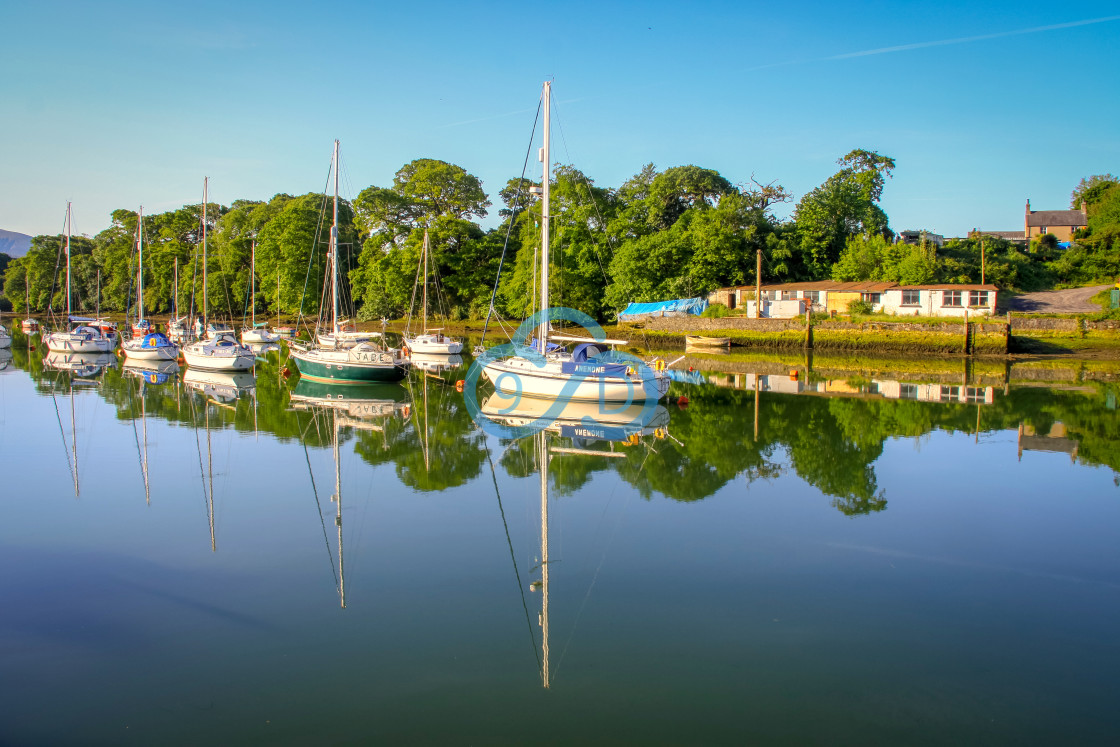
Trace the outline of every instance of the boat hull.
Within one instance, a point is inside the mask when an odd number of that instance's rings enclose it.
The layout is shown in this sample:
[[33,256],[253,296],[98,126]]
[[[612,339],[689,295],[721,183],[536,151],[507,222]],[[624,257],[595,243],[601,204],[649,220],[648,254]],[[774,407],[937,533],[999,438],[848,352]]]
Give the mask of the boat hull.
[[86,354],[94,354],[111,352],[115,346],[113,341],[107,338],[91,336],[84,334],[60,333],[47,334],[45,342],[50,352]]
[[10,347],[12,339],[5,329],[0,326],[0,349]]
[[122,343],[122,350],[127,358],[131,360],[146,361],[174,361],[178,359],[179,355],[179,349],[175,346],[146,347],[140,344],[132,345],[133,341]]
[[249,349],[230,340],[220,340],[215,342],[200,342],[189,345],[182,349],[182,356],[188,367],[210,371],[227,372],[238,372],[247,371],[252,368],[256,360],[255,354]]
[[392,353],[367,353],[371,360],[367,361],[354,361],[347,351],[321,351],[317,350],[303,351],[292,350],[291,356],[295,361],[301,376],[315,381],[339,383],[362,383],[399,381],[405,376],[408,364],[402,365],[395,362]]
[[523,358],[512,358],[489,363],[483,369],[484,375],[501,393],[541,398],[604,402],[623,402],[638,403],[662,398],[668,392],[669,380],[667,376],[656,374],[651,376],[599,377],[588,375],[562,373],[558,364],[550,363],[538,368],[533,362]]
[[434,335],[421,335],[414,338],[405,338],[405,344],[412,352],[433,355],[453,355],[461,353],[463,345],[461,341]]
[[698,347],[729,347],[731,342],[729,337],[710,337],[686,335],[686,345]]
[[280,336],[263,329],[244,329],[241,334],[241,341],[245,344],[260,344],[275,343],[280,341]]

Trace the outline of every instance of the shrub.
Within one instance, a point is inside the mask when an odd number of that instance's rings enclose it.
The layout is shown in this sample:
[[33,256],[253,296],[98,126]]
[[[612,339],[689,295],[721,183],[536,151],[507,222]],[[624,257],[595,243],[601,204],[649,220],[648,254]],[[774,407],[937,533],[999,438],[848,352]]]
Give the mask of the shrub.
[[731,313],[727,306],[721,303],[714,303],[709,305],[707,309],[701,314],[701,318],[722,318],[727,316]]
[[870,302],[860,299],[848,302],[847,308],[848,313],[852,315],[865,315],[873,313],[873,306]]

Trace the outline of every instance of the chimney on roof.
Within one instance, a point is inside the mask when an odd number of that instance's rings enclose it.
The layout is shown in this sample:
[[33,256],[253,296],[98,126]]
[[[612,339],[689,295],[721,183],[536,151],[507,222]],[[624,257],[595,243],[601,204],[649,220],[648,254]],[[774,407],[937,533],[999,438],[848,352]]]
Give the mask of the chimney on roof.
[[1029,215],[1031,211],[1030,207],[1030,203],[1029,199],[1027,199],[1026,204],[1026,214]]

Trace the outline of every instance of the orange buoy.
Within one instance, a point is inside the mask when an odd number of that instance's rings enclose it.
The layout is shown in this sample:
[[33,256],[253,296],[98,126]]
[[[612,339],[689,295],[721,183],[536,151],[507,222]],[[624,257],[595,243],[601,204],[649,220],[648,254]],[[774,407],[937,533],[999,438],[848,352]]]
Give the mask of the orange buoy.
[[281,374],[285,379],[290,377],[291,373],[290,369],[286,366],[281,370]]
[[789,374],[789,378],[792,380],[797,380],[799,376],[799,371],[797,370],[791,370]]
[[465,380],[457,380],[455,386],[456,391],[460,393],[464,391],[465,384]]
[[687,396],[682,396],[677,399],[677,403],[678,407],[682,408],[682,409],[687,407],[689,403],[689,400]]
[[689,371],[687,372],[693,372],[694,370],[694,368],[690,366],[687,370]]

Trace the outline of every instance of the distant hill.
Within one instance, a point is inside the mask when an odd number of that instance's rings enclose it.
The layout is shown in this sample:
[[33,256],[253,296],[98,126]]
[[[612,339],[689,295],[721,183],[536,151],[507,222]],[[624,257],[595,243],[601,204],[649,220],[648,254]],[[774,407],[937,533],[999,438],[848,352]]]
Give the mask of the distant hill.
[[24,234],[0,229],[0,253],[7,254],[13,258],[24,256],[30,247],[32,237]]

